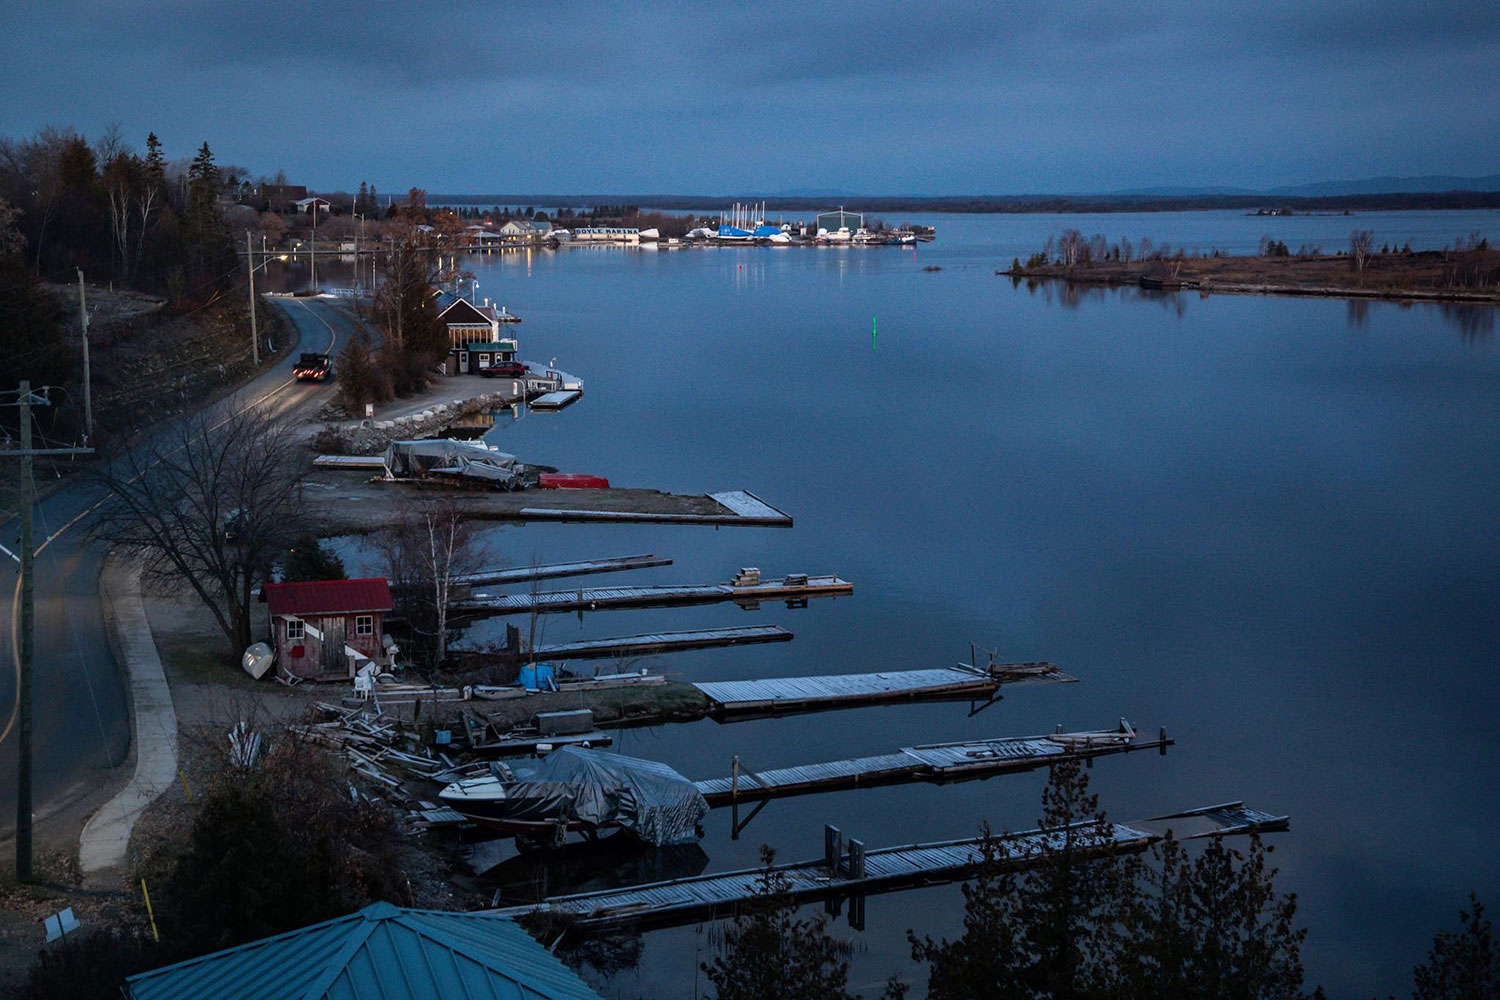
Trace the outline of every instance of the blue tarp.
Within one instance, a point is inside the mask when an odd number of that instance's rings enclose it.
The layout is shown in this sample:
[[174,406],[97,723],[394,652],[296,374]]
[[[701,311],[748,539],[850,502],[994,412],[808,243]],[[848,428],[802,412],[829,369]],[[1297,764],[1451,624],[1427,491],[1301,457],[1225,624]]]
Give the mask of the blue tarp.
[[523,665],[519,674],[519,682],[527,691],[553,691],[557,689],[555,672],[550,664],[545,663]]
[[722,238],[747,238],[752,235],[750,231],[727,225],[720,225],[718,229],[718,236]]
[[777,226],[767,224],[763,224],[756,227],[752,235],[758,238],[780,235],[783,231]]

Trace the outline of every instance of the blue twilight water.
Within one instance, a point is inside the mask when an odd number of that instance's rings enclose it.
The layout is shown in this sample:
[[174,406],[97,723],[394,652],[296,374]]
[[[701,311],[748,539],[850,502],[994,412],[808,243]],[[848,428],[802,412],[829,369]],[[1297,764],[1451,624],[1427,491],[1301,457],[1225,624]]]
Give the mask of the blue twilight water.
[[[1252,250],[1262,235],[1335,249],[1356,225],[1383,240],[1438,248],[1476,229],[1500,236],[1497,213],[1425,213],[1273,219],[1206,213],[1101,216],[934,216],[939,242],[917,249],[640,251],[594,249],[469,258],[481,290],[522,316],[522,354],[584,376],[587,397],[563,413],[504,417],[489,439],[526,460],[607,476],[616,484],[688,492],[747,487],[796,517],[793,531],[652,526],[544,526],[498,529],[497,547],[513,562],[652,551],[678,560],[633,582],[711,582],[749,564],[769,573],[835,571],[856,583],[852,599],[743,612],[731,606],[544,618],[547,639],[772,621],[796,631],[794,643],[667,657],[665,670],[696,680],[936,666],[967,658],[970,640],[1018,659],[1052,659],[1082,683],[1017,691],[973,719],[955,704],[864,710],[722,726],[711,722],[618,734],[621,751],[665,760],[693,778],[726,773],[733,753],[754,769],[882,752],[919,742],[1109,726],[1122,715],[1148,732],[1164,724],[1180,744],[1170,755],[1107,759],[1091,771],[1105,809],[1121,820],[1234,799],[1293,816],[1292,832],[1274,837],[1281,888],[1298,893],[1309,977],[1338,997],[1404,992],[1436,929],[1451,924],[1471,887],[1500,906],[1495,720],[1500,708],[1500,538],[1493,501],[1500,487],[1500,366],[1492,311],[1423,305],[1018,287],[992,272],[1066,227],[1205,249]],[[825,821],[874,846],[968,836],[986,819],[1001,829],[1029,827],[1039,808],[1040,774],[955,786],[876,789],[773,803],[733,842],[725,814],[713,814],[703,846],[710,871],[753,865],[761,841],[789,860],[819,855]],[[955,934],[962,911],[957,887],[872,898],[856,948],[854,988],[870,996],[893,969],[921,984],[904,933]],[[710,937],[704,927],[648,933],[638,965],[610,980],[609,996],[689,997]]]

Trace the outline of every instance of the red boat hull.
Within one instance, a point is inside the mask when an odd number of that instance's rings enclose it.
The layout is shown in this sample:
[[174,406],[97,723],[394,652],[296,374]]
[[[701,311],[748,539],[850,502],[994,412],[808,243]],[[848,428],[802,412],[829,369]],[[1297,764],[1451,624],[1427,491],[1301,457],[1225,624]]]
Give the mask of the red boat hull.
[[603,477],[586,474],[544,473],[539,476],[539,487],[549,489],[609,489],[609,481]]

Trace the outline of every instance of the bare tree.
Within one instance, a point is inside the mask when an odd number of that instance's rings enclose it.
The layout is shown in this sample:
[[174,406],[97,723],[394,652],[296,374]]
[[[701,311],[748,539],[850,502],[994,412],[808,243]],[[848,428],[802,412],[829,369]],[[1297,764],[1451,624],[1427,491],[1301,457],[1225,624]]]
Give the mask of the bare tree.
[[1373,233],[1369,230],[1354,230],[1350,236],[1350,253],[1356,272],[1362,274],[1366,267],[1373,246]]
[[251,643],[251,603],[253,593],[302,526],[300,485],[307,458],[287,425],[248,407],[223,418],[204,410],[126,448],[97,476],[109,495],[95,529],[105,540],[137,551],[145,557],[148,570],[186,584],[211,611],[235,658]]
[[480,556],[472,527],[451,496],[422,495],[402,500],[398,505],[394,522],[381,532],[379,543],[387,558],[390,580],[406,607],[407,617],[415,629],[429,631],[434,641],[434,664],[441,664],[447,655],[448,609],[460,577],[477,569]]
[[1076,229],[1068,229],[1062,233],[1059,243],[1059,248],[1064,266],[1071,268],[1077,265],[1085,249],[1086,245],[1082,232]]

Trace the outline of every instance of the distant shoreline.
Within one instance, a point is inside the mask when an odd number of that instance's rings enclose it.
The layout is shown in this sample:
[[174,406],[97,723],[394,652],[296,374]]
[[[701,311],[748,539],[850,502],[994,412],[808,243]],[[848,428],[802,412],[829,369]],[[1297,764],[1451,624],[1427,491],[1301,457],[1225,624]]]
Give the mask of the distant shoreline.
[[780,198],[754,195],[582,194],[428,194],[428,203],[487,207],[493,205],[580,206],[600,204],[642,206],[669,211],[703,210],[706,206],[744,202],[763,203],[767,211],[826,211],[842,206],[851,211],[869,214],[904,212],[984,214],[1093,214],[1227,210],[1279,212],[1286,215],[1402,211],[1500,209],[1500,191],[1453,191],[1326,196],[1222,195],[1164,196],[1052,195],[905,197],[886,196],[786,197]]
[[1363,271],[1356,273],[1348,255],[1322,255],[1310,257],[1261,257],[1223,256],[1123,262],[1113,261],[1073,266],[1051,263],[995,271],[1015,281],[1058,280],[1073,284],[1135,286],[1151,290],[1188,290],[1202,293],[1247,294],[1500,304],[1500,251],[1474,251],[1464,254],[1439,251],[1372,254]]

